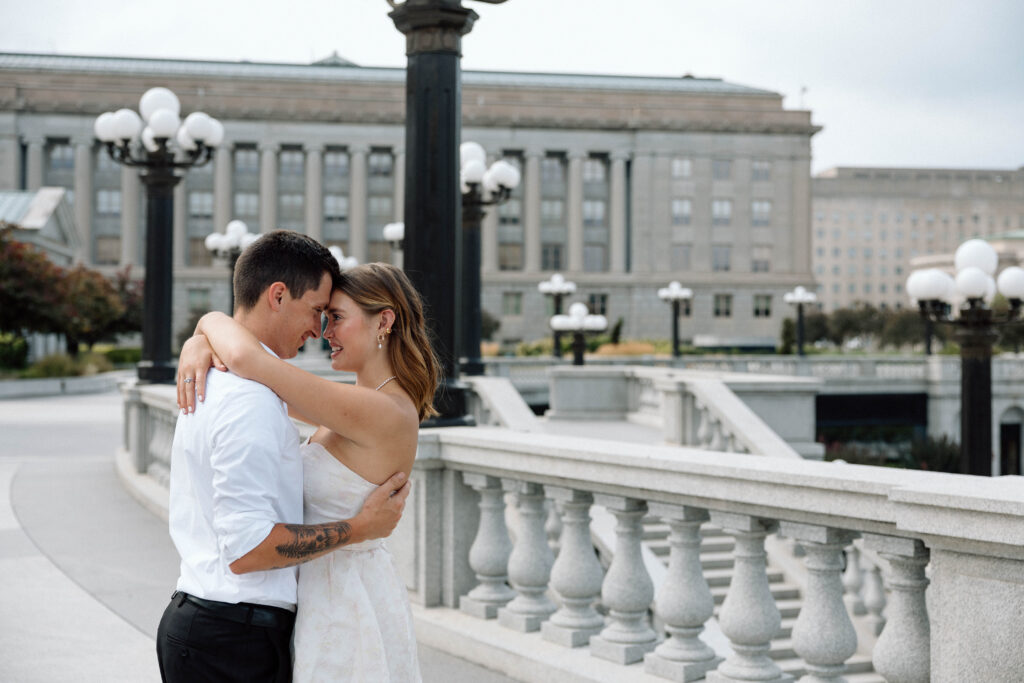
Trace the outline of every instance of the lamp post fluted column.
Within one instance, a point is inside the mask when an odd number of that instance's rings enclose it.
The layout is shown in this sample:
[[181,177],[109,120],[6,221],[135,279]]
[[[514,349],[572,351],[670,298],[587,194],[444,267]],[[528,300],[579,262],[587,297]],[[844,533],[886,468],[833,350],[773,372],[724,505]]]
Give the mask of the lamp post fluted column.
[[137,367],[137,375],[141,381],[152,383],[173,383],[177,367],[170,359],[172,295],[173,276],[172,271],[174,189],[181,179],[162,156],[169,156],[173,161],[173,154],[165,150],[150,154],[150,159],[156,163],[141,173],[141,180],[146,188],[146,227],[144,301],[142,327],[143,348],[140,361]]
[[681,310],[681,305],[683,301],[687,302],[692,298],[693,294],[691,289],[682,287],[678,281],[671,281],[668,286],[658,290],[658,295],[660,299],[671,303],[672,311],[671,331],[672,337],[672,355],[674,359],[680,357],[679,340],[679,317]]
[[969,410],[961,409],[961,429],[962,457],[961,468],[964,473],[985,476],[992,476],[992,405],[991,366],[992,348],[998,336],[994,328],[991,309],[977,305],[961,310],[960,323],[956,331],[956,338],[960,346],[961,366],[961,406],[971,406]]

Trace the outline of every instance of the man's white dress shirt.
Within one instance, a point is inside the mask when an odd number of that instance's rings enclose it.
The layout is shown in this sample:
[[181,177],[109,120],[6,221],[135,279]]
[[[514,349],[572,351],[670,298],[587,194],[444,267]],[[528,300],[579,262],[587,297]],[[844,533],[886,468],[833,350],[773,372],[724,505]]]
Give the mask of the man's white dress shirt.
[[260,544],[269,534],[276,523],[303,523],[302,463],[299,451],[299,435],[281,399],[264,385],[213,369],[207,375],[206,398],[191,415],[179,415],[172,446],[169,509],[170,535],[182,559],[177,589],[201,598],[232,603],[247,602],[294,609],[296,601],[296,567],[236,574],[228,566]]

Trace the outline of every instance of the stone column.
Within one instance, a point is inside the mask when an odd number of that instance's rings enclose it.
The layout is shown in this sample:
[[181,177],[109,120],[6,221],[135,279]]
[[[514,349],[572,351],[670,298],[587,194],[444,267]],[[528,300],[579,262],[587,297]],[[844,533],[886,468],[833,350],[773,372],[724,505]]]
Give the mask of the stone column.
[[554,558],[544,529],[546,518],[544,491],[542,485],[512,480],[503,480],[504,489],[514,494],[519,517],[515,543],[508,560],[508,570],[509,582],[518,595],[498,611],[498,620],[501,625],[522,632],[538,631],[541,625],[557,608],[546,595]]
[[627,152],[614,152],[611,156],[609,235],[609,265],[612,273],[626,273],[627,203],[626,162],[629,156]]
[[139,252],[140,211],[140,188],[139,169],[122,166],[121,171],[121,257],[120,262],[121,266],[137,264]]
[[[75,151],[74,166],[74,212],[76,227],[81,242],[76,261],[84,263],[91,263],[92,245],[93,174],[92,136],[81,139],[77,139],[73,141]],[[102,148],[100,153],[106,153]]]
[[26,189],[32,191],[37,190],[43,186],[44,178],[44,164],[45,138],[41,136],[30,136],[26,138],[27,149],[26,166]]
[[592,607],[600,595],[603,573],[590,536],[590,508],[593,502],[591,493],[557,487],[545,487],[547,495],[561,507],[562,531],[557,558],[551,571],[551,587],[562,606],[541,626],[542,636],[546,640],[569,647],[577,647],[588,644],[590,637],[598,634],[604,625],[604,618]]
[[394,222],[401,222],[404,220],[405,188],[405,153],[403,149],[396,149],[394,152]]
[[481,226],[481,268],[483,272],[488,274],[497,272],[499,268],[499,206],[486,207]]
[[843,676],[847,660],[857,652],[857,636],[843,601],[842,566],[842,549],[853,541],[855,533],[831,528],[797,523],[781,522],[781,531],[788,537],[800,541],[806,552],[807,582],[803,605],[792,631],[793,648],[806,662],[807,674],[800,680],[805,683],[818,683],[826,681],[845,683]]
[[535,149],[528,149],[525,154],[524,183],[523,199],[524,203],[523,219],[524,223],[524,271],[531,273],[538,273],[541,269],[541,159],[544,151]]
[[876,671],[885,677],[887,683],[926,683],[931,680],[930,671],[931,656],[930,625],[925,594],[929,581],[925,576],[925,568],[929,561],[929,551],[920,540],[865,534],[865,548],[877,551],[891,565],[887,583],[891,591],[891,599],[887,613],[888,620],[874,647],[872,659]]
[[277,161],[278,143],[265,142],[260,144],[260,180],[259,185],[260,207],[260,219],[259,232],[267,233],[277,229],[277,176],[278,172]]
[[[173,265],[175,269],[184,268],[187,264],[187,252],[188,248],[187,237],[188,206],[187,197],[187,191],[183,180],[174,187],[173,204]],[[224,227],[220,225],[220,230],[223,231]]]
[[323,241],[323,146],[319,144],[306,144],[306,164],[305,175],[306,185],[305,208],[305,233],[318,241]]
[[[218,147],[214,153],[214,189],[213,226],[215,231],[223,232],[227,225],[234,217],[232,189],[233,165],[233,152],[232,145],[225,143]],[[248,226],[251,233],[256,231],[256,226]]]
[[883,582],[880,568],[869,560],[863,555],[864,577],[863,600],[867,614],[867,619],[875,635],[881,634],[886,622],[883,612],[886,606],[886,600]]
[[701,539],[700,526],[709,519],[708,511],[702,509],[656,503],[649,506],[651,513],[660,516],[670,527],[670,555],[668,571],[655,596],[655,609],[657,615],[663,622],[670,637],[644,658],[644,670],[648,673],[675,681],[691,681],[700,679],[724,661],[698,637],[713,614],[714,602],[707,582],[703,575],[700,554]]
[[348,255],[353,256],[361,263],[366,262],[367,248],[367,156],[369,149],[365,146],[351,146],[350,151],[349,242]]
[[613,560],[604,579],[601,592],[603,605],[609,609],[606,627],[590,640],[590,655],[625,665],[642,660],[656,645],[656,634],[649,625],[647,612],[654,598],[653,583],[644,565],[641,552],[642,528],[641,522],[647,511],[646,503],[640,500],[597,493],[594,500],[605,507],[616,517],[616,541]]
[[577,273],[583,271],[583,248],[584,242],[582,209],[583,195],[583,185],[582,168],[585,154],[577,151],[569,153],[568,162],[567,214],[567,259],[568,271]]
[[469,563],[477,578],[479,584],[467,594],[460,597],[459,604],[460,609],[470,615],[485,619],[496,618],[499,609],[516,596],[515,592],[506,585],[509,558],[512,548],[504,516],[504,492],[498,478],[472,473],[463,473],[463,479],[466,485],[475,489],[480,495],[479,507],[480,511],[478,531],[469,553]]
[[776,683],[791,683],[793,677],[783,673],[769,656],[771,640],[780,629],[781,616],[771,593],[766,568],[765,537],[778,528],[775,521],[740,514],[712,511],[710,520],[735,538],[733,576],[725,599],[719,611],[719,622],[723,633],[727,636],[734,651],[716,670],[706,676],[707,683],[736,683],[742,681],[754,681]]

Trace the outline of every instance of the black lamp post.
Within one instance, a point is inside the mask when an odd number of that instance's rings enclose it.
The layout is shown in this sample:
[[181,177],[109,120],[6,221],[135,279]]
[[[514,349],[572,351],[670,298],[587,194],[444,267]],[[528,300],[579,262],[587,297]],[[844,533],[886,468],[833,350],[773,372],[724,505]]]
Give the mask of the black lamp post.
[[481,334],[481,226],[486,207],[502,204],[509,199],[513,190],[519,185],[520,171],[507,161],[499,160],[485,170],[485,153],[483,148],[475,142],[465,142],[460,145],[463,267],[461,280],[462,314],[460,368],[461,374],[469,376],[483,375],[485,368],[480,356]]
[[789,292],[784,295],[784,301],[789,304],[796,306],[797,310],[796,332],[797,352],[798,356],[804,356],[804,333],[805,329],[804,306],[811,304],[817,301],[817,297],[815,293],[807,290],[802,286],[797,286],[793,291]]
[[152,88],[141,97],[139,109],[141,116],[128,108],[102,114],[96,119],[94,130],[98,139],[105,144],[111,158],[122,165],[141,168],[140,179],[147,189],[146,240],[142,356],[137,368],[139,381],[146,383],[174,383],[176,369],[170,358],[172,300],[173,190],[183,176],[175,172],[208,163],[214,149],[223,139],[223,125],[203,112],[192,113],[181,123],[179,99],[167,88]]
[[680,357],[679,340],[679,320],[681,305],[683,301],[688,302],[692,297],[692,290],[688,288],[683,288],[678,281],[671,281],[668,287],[658,289],[658,295],[661,300],[671,303],[672,313],[672,322],[671,326],[672,338],[672,355],[674,359]]
[[[553,315],[562,315],[563,298],[576,292],[576,283],[567,280],[559,273],[554,273],[549,280],[538,283],[538,289],[542,294],[553,297]],[[553,327],[553,354],[557,359],[562,356],[560,331]]]
[[557,314],[551,318],[550,323],[553,330],[572,333],[573,337],[572,347],[573,353],[573,365],[578,366],[584,365],[584,353],[586,348],[584,334],[590,332],[601,332],[607,329],[607,320],[604,315],[590,315],[586,305],[580,302],[575,302],[570,307],[567,315]]
[[[955,336],[960,346],[961,366],[961,452],[960,471],[965,474],[992,476],[992,409],[991,366],[992,348],[997,338],[996,327],[1019,320],[1024,293],[1024,269],[1015,266],[1004,269],[995,282],[992,277],[998,265],[998,255],[985,240],[973,239],[961,244],[955,255],[956,279],[937,269],[914,271],[908,278],[906,286],[908,295],[917,301],[921,315],[927,320],[955,326]],[[1008,299],[1010,307],[1004,316],[997,318],[985,301],[994,296],[997,289]],[[950,304],[954,299],[965,302],[956,309],[960,317],[952,317],[953,308]]]
[[213,232],[205,238],[204,245],[215,257],[226,261],[229,267],[230,275],[229,283],[230,297],[230,304],[229,315],[233,315],[235,300],[233,286],[233,278],[237,261],[243,250],[259,237],[260,235],[248,232],[247,226],[242,220],[232,220],[227,225],[224,233]]

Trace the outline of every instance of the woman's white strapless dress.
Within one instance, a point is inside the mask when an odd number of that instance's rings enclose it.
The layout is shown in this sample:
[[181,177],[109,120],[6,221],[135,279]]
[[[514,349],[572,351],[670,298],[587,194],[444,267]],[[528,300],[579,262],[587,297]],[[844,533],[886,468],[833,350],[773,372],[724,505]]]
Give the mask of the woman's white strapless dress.
[[[379,539],[347,546],[299,566],[298,602],[294,635],[294,683],[343,681],[385,683],[417,682],[421,680],[411,613],[406,588],[383,541]],[[308,442],[301,447],[304,473],[304,520],[307,525],[351,518],[359,512],[365,499],[377,486],[353,472],[317,443]]]

